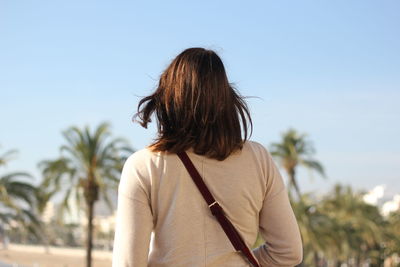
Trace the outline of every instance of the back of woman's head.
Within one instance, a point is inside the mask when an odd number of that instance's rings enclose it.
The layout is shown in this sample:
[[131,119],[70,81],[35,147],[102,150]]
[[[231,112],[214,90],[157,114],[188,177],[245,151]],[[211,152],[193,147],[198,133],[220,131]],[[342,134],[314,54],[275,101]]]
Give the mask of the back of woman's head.
[[189,48],[180,53],[170,64],[162,74],[156,91],[139,102],[137,116],[140,120],[140,124],[146,128],[154,111],[156,116],[158,128],[158,136],[150,147],[154,151],[163,151],[174,153],[192,148],[195,153],[220,160],[226,159],[233,151],[242,148],[243,144],[249,135],[248,126],[252,129],[252,123],[247,105],[243,99],[228,81],[223,63],[220,58],[214,51],[201,48]]

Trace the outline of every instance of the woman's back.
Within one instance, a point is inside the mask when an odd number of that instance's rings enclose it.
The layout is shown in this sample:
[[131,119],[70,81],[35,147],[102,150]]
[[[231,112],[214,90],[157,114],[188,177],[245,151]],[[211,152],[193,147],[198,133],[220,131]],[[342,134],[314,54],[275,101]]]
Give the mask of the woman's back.
[[[294,266],[302,261],[302,245],[299,231],[282,178],[268,151],[260,144],[248,141],[252,128],[252,120],[246,103],[228,80],[222,60],[214,51],[201,48],[188,48],[177,56],[160,76],[159,84],[154,92],[140,100],[135,117],[145,129],[155,116],[157,124],[157,136],[150,146],[131,155],[127,160],[123,169],[119,189],[117,218],[113,257],[113,267],[160,267],[167,266],[198,267],[248,266],[242,255],[235,251],[224,231],[212,215],[205,201],[176,153],[187,152],[211,192],[249,248],[255,243],[258,230],[267,243],[253,251],[261,266]],[[150,236],[154,231],[154,241],[149,255]]]
[[[249,266],[240,253],[236,252],[218,222],[213,216],[199,191],[176,154],[163,152],[153,152],[147,148],[132,154],[125,163],[119,188],[117,226],[113,259],[113,266],[208,266]],[[293,266],[299,263],[302,257],[301,239],[296,221],[289,203],[287,193],[281,175],[267,150],[258,143],[247,140],[241,150],[237,150],[224,160],[220,161],[196,154],[190,148],[187,153],[215,198],[224,209],[227,216],[242,236],[249,248],[255,243],[259,229],[268,244],[253,250],[261,266]],[[154,231],[154,239],[149,249],[151,231]]]

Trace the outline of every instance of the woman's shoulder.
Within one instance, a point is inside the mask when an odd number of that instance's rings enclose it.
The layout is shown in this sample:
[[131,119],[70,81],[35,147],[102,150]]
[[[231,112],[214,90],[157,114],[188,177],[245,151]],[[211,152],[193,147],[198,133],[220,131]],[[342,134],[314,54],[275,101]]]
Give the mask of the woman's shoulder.
[[247,150],[251,150],[252,152],[261,156],[265,156],[269,155],[269,151],[268,150],[265,146],[258,142],[256,141],[248,140],[244,143],[243,148],[243,149]]
[[125,161],[122,171],[121,181],[120,186],[123,190],[127,190],[130,188],[134,188],[138,184],[145,189],[146,192],[149,192],[150,184],[149,175],[153,170],[157,168],[157,162],[156,158],[159,157],[159,153],[151,151],[149,148],[145,147],[136,151],[129,155]]
[[150,147],[144,147],[144,148],[137,150],[127,157],[126,162],[128,164],[133,164],[135,165],[140,164],[138,165],[151,161],[153,161],[161,156],[162,152],[155,152],[150,149]]
[[[166,160],[172,156],[171,154],[166,152],[154,151],[149,147],[145,147],[140,149],[129,155],[126,161],[126,164],[133,165],[145,165],[158,162],[162,159]],[[256,157],[267,158],[270,154],[268,150],[264,145],[259,142],[251,140],[246,140],[243,145],[242,149],[240,150],[239,155],[245,156],[246,155],[255,155]],[[189,153],[193,155],[192,150],[188,150]],[[238,155],[236,152],[231,155]]]

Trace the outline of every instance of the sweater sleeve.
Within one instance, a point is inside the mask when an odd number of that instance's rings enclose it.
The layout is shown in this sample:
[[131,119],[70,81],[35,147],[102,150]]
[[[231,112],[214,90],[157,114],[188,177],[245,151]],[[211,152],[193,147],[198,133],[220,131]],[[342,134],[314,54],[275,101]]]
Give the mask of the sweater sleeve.
[[133,156],[130,156],[125,163],[122,172],[120,182],[118,189],[118,203],[116,219],[116,225],[112,261],[112,267],[146,267],[148,262],[148,257],[151,234],[153,227],[153,218],[147,194],[140,180],[140,175],[136,168]]
[[267,181],[266,192],[259,218],[259,230],[262,237],[266,242],[257,248],[253,249],[254,254],[258,260],[261,266],[274,266],[285,267],[294,266],[301,263],[303,255],[301,235],[299,229],[296,219],[288,198],[288,193],[280,173],[275,163],[267,150],[263,149],[266,180]]

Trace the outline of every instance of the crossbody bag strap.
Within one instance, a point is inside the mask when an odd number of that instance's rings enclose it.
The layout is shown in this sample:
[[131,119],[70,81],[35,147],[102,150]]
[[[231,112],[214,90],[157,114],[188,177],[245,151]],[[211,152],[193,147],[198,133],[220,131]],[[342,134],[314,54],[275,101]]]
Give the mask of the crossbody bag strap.
[[190,159],[186,153],[187,152],[179,152],[177,154],[180,159],[189,173],[208,205],[212,213],[220,224],[236,251],[241,251],[250,263],[255,267],[260,267],[257,261],[249,249],[236,229],[226,216],[222,208],[219,204],[214,198],[198,172]]

